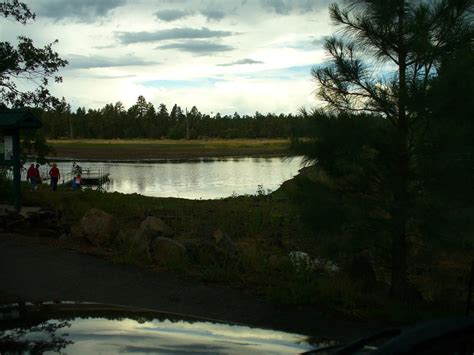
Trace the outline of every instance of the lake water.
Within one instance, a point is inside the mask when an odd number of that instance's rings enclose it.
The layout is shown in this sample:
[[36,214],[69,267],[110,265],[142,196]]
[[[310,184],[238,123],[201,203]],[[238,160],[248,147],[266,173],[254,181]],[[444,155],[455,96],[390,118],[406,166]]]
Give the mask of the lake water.
[[[303,163],[303,157],[286,158],[207,158],[181,161],[169,160],[139,163],[125,162],[80,162],[81,168],[100,169],[110,174],[110,182],[103,186],[105,191],[127,193],[136,193],[148,196],[159,197],[175,197],[191,199],[214,199],[226,197],[233,195],[256,194],[259,188],[266,192],[275,190],[285,181],[290,179],[297,174]],[[71,172],[72,162],[59,162],[58,167],[62,173]],[[43,167],[43,173],[49,168]]]

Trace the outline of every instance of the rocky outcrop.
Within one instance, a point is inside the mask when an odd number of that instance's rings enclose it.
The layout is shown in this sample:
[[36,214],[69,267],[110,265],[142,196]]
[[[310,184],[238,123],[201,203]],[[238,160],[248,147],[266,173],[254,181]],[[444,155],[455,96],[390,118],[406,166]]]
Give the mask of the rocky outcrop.
[[97,208],[92,208],[82,217],[78,225],[74,226],[71,230],[72,236],[76,238],[84,238],[92,244],[96,246],[103,247],[108,247],[117,235],[119,231],[117,222],[113,216]]

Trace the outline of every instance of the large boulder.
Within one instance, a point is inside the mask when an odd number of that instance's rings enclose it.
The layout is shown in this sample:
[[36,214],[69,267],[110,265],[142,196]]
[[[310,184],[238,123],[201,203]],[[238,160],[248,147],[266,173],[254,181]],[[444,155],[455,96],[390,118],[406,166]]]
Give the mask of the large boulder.
[[186,248],[179,242],[175,240],[169,238],[163,237],[157,237],[150,243],[150,253],[153,261],[161,265],[168,266],[178,266],[183,265],[186,261]]
[[318,271],[330,274],[340,272],[340,267],[333,262],[333,261],[321,258],[312,257],[308,253],[300,251],[291,251],[288,256],[291,263],[296,270],[300,272],[309,272]]
[[212,238],[215,245],[222,249],[225,254],[229,257],[233,257],[237,256],[238,252],[238,250],[235,244],[228,234],[219,229],[218,229],[214,231]]
[[164,222],[159,218],[152,216],[148,216],[141,224],[135,235],[135,241],[143,241],[149,245],[155,238],[159,237],[163,237],[170,238],[173,234],[173,230]]
[[74,237],[81,237],[86,239],[92,244],[96,246],[109,246],[118,233],[119,229],[116,219],[110,214],[96,208],[92,208],[81,218],[79,225],[74,227],[71,232]]

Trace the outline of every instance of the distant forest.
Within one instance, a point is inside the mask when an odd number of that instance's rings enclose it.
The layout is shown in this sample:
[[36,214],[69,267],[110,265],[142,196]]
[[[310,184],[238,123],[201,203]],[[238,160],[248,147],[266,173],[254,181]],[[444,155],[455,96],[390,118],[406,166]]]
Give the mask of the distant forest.
[[277,115],[272,113],[264,114],[257,112],[252,116],[247,115],[241,116],[237,113],[230,115],[222,115],[218,113],[212,116],[201,113],[194,105],[188,112],[176,104],[169,110],[163,103],[156,107],[142,96],[139,96],[136,103],[127,110],[121,102],[106,105],[100,109],[91,109],[79,108],[73,113],[69,104],[63,99],[60,105],[54,110],[37,112],[43,123],[43,134],[45,138],[54,139],[65,137],[72,138],[97,139],[130,138],[147,138],[152,139],[167,138],[171,139],[244,138],[287,138],[303,136],[308,123],[308,118],[303,115],[281,114]]

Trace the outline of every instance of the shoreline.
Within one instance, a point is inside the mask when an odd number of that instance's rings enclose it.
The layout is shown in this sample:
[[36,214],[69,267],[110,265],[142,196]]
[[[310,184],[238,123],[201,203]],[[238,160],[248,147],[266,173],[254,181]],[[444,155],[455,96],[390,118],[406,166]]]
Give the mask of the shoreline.
[[[193,162],[197,161],[208,162],[218,161],[239,160],[247,158],[264,159],[278,158],[285,159],[290,159],[301,155],[279,154],[267,154],[265,155],[232,155],[210,156],[184,156],[152,158],[139,158],[135,159],[127,158],[120,159],[116,158],[97,158],[65,157],[47,156],[46,159],[57,162],[96,162],[119,163],[155,163],[178,162]],[[28,156],[29,159],[37,159],[33,156]]]

